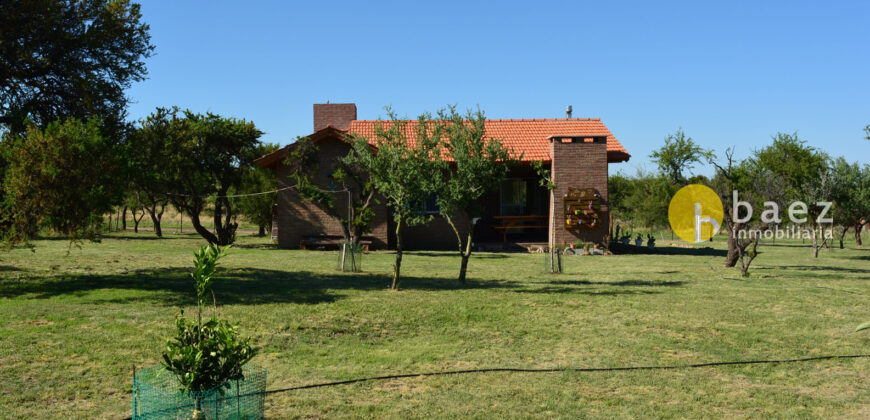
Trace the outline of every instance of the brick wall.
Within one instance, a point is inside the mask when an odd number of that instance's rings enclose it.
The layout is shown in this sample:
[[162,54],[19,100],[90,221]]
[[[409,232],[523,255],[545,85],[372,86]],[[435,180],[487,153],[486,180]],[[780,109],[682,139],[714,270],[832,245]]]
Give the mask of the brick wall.
[[607,203],[608,195],[607,183],[608,179],[608,170],[606,140],[602,138],[588,139],[567,139],[553,138],[550,143],[552,160],[551,173],[553,180],[557,187],[551,196],[550,217],[554,219],[554,238],[557,245],[572,243],[578,240],[597,242],[601,242],[608,233],[609,211],[600,211],[602,223],[593,228],[566,229],[564,219],[564,197],[567,193],[569,187],[581,189],[593,188],[599,191],[603,202]]
[[313,104],[314,133],[330,125],[339,130],[348,130],[352,121],[357,119],[357,112],[356,105],[352,103],[345,103],[341,104]]
[[[294,189],[278,192],[278,244],[280,248],[298,248],[303,236],[320,234],[333,235],[342,235],[343,233],[340,220],[323,211],[316,205],[304,199]],[[351,147],[340,139],[326,139],[318,142],[319,170],[312,181],[322,188],[326,188],[330,183],[329,175],[334,172],[336,159],[345,156]],[[373,237],[373,248],[384,248],[388,247],[387,222],[387,208],[382,204],[374,204],[375,216],[372,224],[373,230],[364,236]],[[278,178],[282,185],[293,185],[294,181],[289,178],[288,168],[282,164],[278,164]],[[347,208],[347,193],[336,193],[335,207],[342,210]]]
[[[430,223],[426,225],[409,227],[403,227],[403,244],[405,249],[412,250],[418,249],[458,251],[458,243],[456,235],[444,217],[440,215],[435,215]],[[467,233],[463,228],[467,222],[466,217],[459,217],[453,220],[457,224],[464,241]],[[479,238],[474,238],[475,243],[479,241]],[[394,247],[394,243],[391,243],[391,247]]]

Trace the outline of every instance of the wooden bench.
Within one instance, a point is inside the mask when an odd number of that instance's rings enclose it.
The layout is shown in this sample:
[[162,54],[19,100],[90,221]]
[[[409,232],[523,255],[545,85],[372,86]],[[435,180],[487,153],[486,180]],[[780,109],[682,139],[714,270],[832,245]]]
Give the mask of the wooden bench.
[[503,231],[503,242],[507,242],[506,238],[509,231],[513,230],[530,229],[542,229],[546,227],[547,216],[494,216],[494,219],[501,224],[493,226],[494,229]]
[[[322,249],[335,247],[336,249],[346,242],[345,241],[344,237],[339,235],[305,235],[300,242],[300,249]],[[360,239],[359,244],[365,252],[368,252],[372,241],[369,239]]]

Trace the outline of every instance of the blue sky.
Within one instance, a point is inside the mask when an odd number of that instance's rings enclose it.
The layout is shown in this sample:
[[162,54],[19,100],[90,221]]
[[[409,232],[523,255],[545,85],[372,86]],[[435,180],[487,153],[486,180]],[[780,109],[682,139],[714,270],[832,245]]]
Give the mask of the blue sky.
[[[653,169],[647,155],[680,126],[697,142],[720,152],[735,145],[739,157],[768,142],[777,131],[797,132],[812,145],[849,160],[870,163],[870,141],[864,140],[863,127],[870,122],[870,24],[870,2],[625,2],[397,2],[177,1],[143,1],[144,20],[149,23],[157,54],[148,60],[149,78],[127,91],[132,100],[130,118],[141,119],[158,106],[176,106],[252,120],[266,133],[262,140],[285,144],[312,131],[312,103],[355,102],[361,119],[379,118],[387,104],[409,117],[456,103],[462,108],[480,105],[489,118],[563,118],[565,105],[572,104],[575,117],[600,117],[633,155],[630,162],[610,167],[631,174],[639,168]],[[712,170],[702,167],[695,172],[710,174]]]

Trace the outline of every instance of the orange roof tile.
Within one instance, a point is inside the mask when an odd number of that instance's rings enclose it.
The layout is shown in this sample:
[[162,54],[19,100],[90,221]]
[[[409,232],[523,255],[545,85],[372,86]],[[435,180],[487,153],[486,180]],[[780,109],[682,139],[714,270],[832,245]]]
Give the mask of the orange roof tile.
[[[573,118],[571,119],[487,119],[485,125],[487,137],[499,139],[517,155],[522,153],[522,162],[540,161],[551,162],[549,136],[597,137],[607,136],[607,148],[608,162],[623,162],[629,160],[630,154],[599,119],[583,118]],[[376,126],[379,122],[388,124],[388,121],[372,120],[354,120],[347,131],[336,129],[330,125],[308,136],[315,141],[330,137],[343,137],[357,135],[366,138],[370,143],[374,143]],[[270,168],[287,155],[287,150],[291,144],[255,160],[258,165]],[[414,139],[414,127],[418,121],[411,120],[406,128],[406,138]]]
[[[549,141],[549,136],[607,136],[608,161],[615,162],[627,161],[630,157],[627,151],[599,119],[579,118],[569,119],[487,119],[485,125],[487,137],[499,139],[516,154],[523,153],[523,161],[551,161],[549,153],[550,148]],[[351,134],[359,135],[372,141],[375,135],[375,128],[379,120],[353,120],[347,132]],[[417,121],[410,121],[407,128],[409,138],[413,137],[412,130]]]

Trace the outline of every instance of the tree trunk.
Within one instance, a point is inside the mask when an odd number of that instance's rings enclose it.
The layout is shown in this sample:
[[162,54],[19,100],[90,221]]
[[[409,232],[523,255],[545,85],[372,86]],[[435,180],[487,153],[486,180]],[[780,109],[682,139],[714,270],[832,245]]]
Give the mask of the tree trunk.
[[196,232],[199,234],[211,244],[219,244],[218,237],[213,233],[207,229],[202,226],[200,219],[199,214],[190,212],[189,216],[192,224]]
[[861,236],[861,232],[863,228],[863,224],[859,223],[855,225],[855,231],[856,245],[861,246],[863,245]]
[[123,208],[122,213],[122,219],[121,217],[122,223],[122,230],[126,231],[127,227],[127,213],[128,207],[126,204]]
[[229,245],[234,242],[235,232],[237,227],[237,223],[231,223],[232,219],[232,209],[228,198],[225,197],[228,188],[221,188],[218,193],[218,197],[215,201],[214,210],[214,225],[218,240],[217,244],[223,246]]
[[819,247],[816,229],[816,226],[813,226],[812,237],[813,258],[818,258],[819,251],[820,245]]
[[[161,222],[160,217],[155,214],[157,212],[155,212],[150,209],[149,210],[149,214],[151,218],[156,236],[162,238],[162,233]],[[162,217],[162,212],[161,210],[160,214]]]
[[735,267],[740,257],[739,241],[734,230],[729,233],[728,244],[728,251],[725,262],[724,267],[728,268]]
[[466,276],[468,263],[470,255],[470,245],[467,252],[461,254],[461,258],[459,278],[459,282],[462,284],[466,284]]
[[258,228],[258,236],[260,237],[264,237],[266,234],[266,227],[263,225],[259,225]]
[[466,280],[467,266],[472,250],[471,243],[472,245],[474,225],[473,217],[467,227],[467,235],[465,243],[463,242],[461,233],[456,226],[451,216],[445,214],[445,218],[457,237],[458,249],[461,259],[460,265],[459,280],[460,284],[465,284]]
[[[757,236],[749,242],[744,248],[738,248],[739,252],[739,258],[741,265],[741,276],[745,278],[749,276],[749,272],[748,271],[753,261],[757,256],[757,247],[760,240]],[[748,253],[745,249],[749,249]]]
[[839,245],[840,249],[844,249],[844,238],[846,234],[850,227],[847,225],[848,226],[843,226],[843,230],[840,235],[839,238]]
[[141,213],[137,214],[135,210],[136,209],[131,209],[132,217],[133,215],[134,227],[134,233],[138,233],[138,227],[145,214],[145,210],[144,208],[140,208]]
[[396,257],[394,267],[394,273],[392,281],[391,290],[398,290],[400,277],[400,273],[402,258],[402,247],[401,228],[402,222],[400,219],[397,223],[395,234],[396,234]]
[[[166,203],[164,202],[161,204],[149,195],[147,196],[150,200],[148,204],[146,205],[142,203],[139,193],[137,193],[137,199],[139,199],[140,207],[143,207],[143,218],[144,216],[144,211],[147,211],[152,221],[154,231],[157,237],[162,238],[162,233],[161,222],[162,216],[165,210]],[[158,207],[161,209],[158,211]]]

